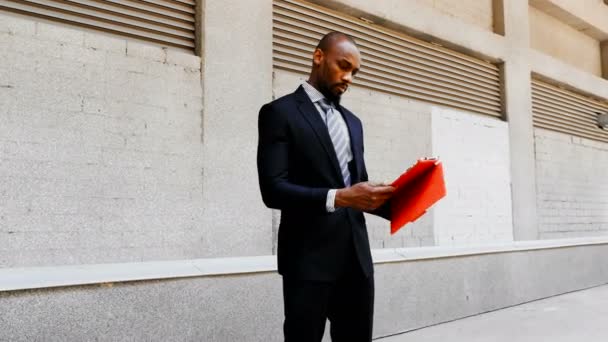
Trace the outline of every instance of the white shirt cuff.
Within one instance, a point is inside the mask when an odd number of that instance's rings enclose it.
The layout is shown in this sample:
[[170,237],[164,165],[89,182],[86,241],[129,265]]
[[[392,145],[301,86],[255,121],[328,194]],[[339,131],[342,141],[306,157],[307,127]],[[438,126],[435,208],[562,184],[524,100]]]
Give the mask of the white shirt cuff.
[[326,208],[327,212],[334,212],[335,210],[335,198],[337,190],[338,189],[330,189],[327,194],[326,204]]

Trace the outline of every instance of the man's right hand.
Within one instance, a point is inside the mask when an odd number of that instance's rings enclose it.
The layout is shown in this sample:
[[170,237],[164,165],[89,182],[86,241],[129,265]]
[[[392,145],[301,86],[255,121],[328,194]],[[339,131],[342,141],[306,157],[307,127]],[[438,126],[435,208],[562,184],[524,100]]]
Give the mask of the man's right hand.
[[368,182],[361,182],[349,187],[336,190],[335,207],[349,207],[363,211],[373,211],[379,207],[392,197],[395,188],[391,186],[373,186]]

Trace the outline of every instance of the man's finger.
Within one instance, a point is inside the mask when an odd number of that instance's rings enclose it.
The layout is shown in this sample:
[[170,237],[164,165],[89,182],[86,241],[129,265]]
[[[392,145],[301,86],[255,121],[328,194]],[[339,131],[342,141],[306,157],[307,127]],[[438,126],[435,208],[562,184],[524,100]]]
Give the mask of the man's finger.
[[379,186],[373,188],[373,192],[376,194],[386,193],[390,193],[394,192],[395,188],[396,187],[388,186]]

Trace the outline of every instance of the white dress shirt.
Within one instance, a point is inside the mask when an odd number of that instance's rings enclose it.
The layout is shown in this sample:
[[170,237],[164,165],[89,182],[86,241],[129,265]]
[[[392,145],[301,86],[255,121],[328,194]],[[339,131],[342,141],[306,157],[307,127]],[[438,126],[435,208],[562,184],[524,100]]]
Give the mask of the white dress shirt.
[[[302,86],[308,96],[315,106],[321,117],[323,121],[327,124],[326,114],[318,102],[323,99],[325,99],[325,96],[315,88],[307,82],[303,82]],[[346,123],[342,115],[338,115],[338,122],[341,129],[345,131],[345,136],[347,140],[347,155],[346,155],[348,162],[352,161],[352,151],[350,145],[350,137]],[[335,198],[337,189],[330,189],[327,194],[326,205],[326,210],[329,212],[335,212]]]

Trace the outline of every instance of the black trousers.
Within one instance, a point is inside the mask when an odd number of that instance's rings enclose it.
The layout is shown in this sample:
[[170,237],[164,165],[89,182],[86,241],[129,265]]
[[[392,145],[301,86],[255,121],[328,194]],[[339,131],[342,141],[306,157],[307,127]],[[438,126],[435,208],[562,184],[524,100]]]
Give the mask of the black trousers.
[[332,342],[370,342],[372,338],[374,298],[374,281],[373,276],[365,277],[354,253],[341,277],[334,282],[323,282],[297,279],[293,279],[287,276],[283,276],[283,291],[285,316],[284,327],[285,342],[320,342],[323,336],[327,319],[330,321],[330,333]]

